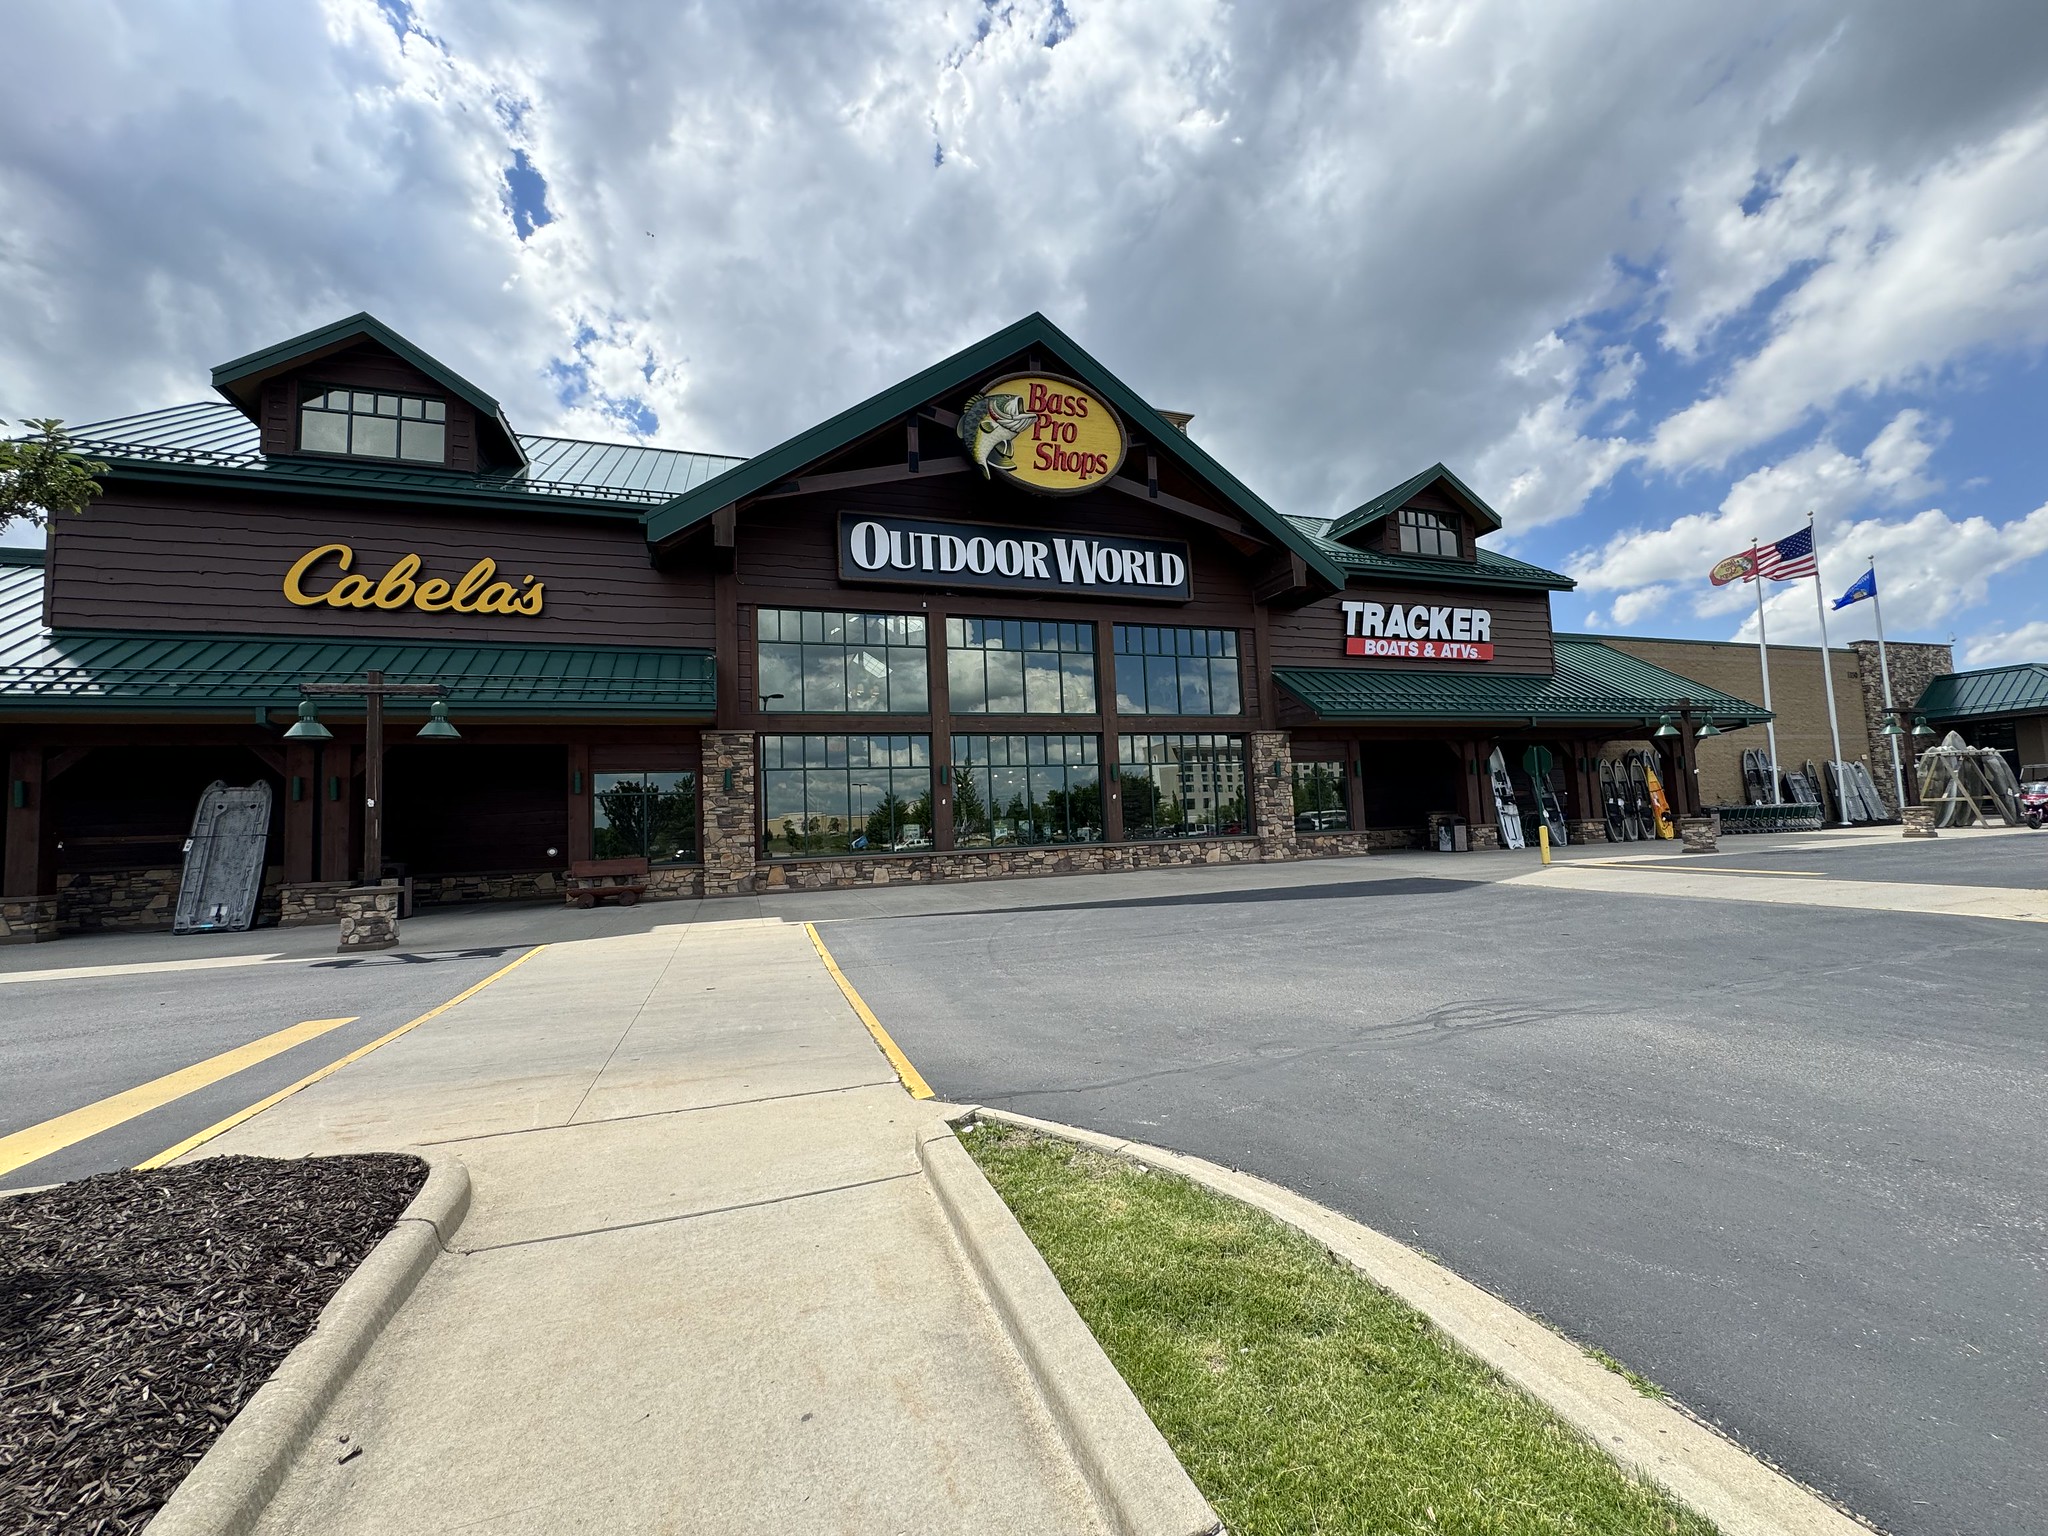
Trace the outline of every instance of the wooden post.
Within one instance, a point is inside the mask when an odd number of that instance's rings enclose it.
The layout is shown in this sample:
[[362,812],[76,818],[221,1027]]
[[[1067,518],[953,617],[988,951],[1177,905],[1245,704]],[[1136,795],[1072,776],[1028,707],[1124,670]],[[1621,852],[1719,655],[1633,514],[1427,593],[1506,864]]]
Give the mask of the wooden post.
[[314,880],[315,858],[315,823],[321,789],[315,749],[308,743],[286,742],[284,755],[283,880],[291,884],[303,884]]
[[333,740],[321,747],[319,757],[319,772],[316,791],[319,797],[319,878],[325,882],[351,879],[354,819],[358,798],[354,790],[357,750],[352,744]]
[[1355,831],[1364,831],[1366,827],[1364,811],[1364,796],[1362,772],[1362,741],[1354,738],[1345,744],[1346,804],[1350,826]]
[[[947,613],[943,604],[933,603],[926,610],[928,689],[928,707],[930,715],[933,824],[929,831],[934,852],[950,851],[955,847],[954,806],[954,786],[949,782],[952,775],[950,688],[946,636]],[[914,454],[915,418],[911,425]]]
[[380,690],[384,679],[381,671],[373,670],[365,674],[369,690],[365,697],[363,885],[374,886],[381,882],[383,811],[383,696]]
[[1109,621],[1098,621],[1094,624],[1096,643],[1097,703],[1102,728],[1099,753],[1103,824],[1104,843],[1121,843],[1124,839],[1124,822],[1122,802],[1115,673],[1114,628]]
[[[567,802],[567,820],[566,853],[568,862],[584,861],[593,857],[595,789],[590,770],[590,753],[587,744],[575,744],[568,747],[566,780],[564,786]],[[699,801],[701,806],[701,782]]]
[[43,747],[16,747],[8,754],[4,874],[0,874],[0,896],[27,897],[50,894],[54,889],[54,861],[47,856],[54,834],[46,806],[47,785]]

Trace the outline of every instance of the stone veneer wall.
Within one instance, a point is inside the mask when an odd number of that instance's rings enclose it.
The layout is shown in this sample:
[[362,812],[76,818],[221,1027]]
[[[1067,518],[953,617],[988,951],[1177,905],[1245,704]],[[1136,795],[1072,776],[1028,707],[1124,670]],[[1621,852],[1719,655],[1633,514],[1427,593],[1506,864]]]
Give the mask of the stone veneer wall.
[[[148,868],[144,869],[69,873],[60,875],[56,897],[57,927],[60,934],[114,930],[168,931],[173,925],[182,876],[182,868]],[[269,926],[279,921],[282,868],[266,868],[253,926]]]
[[1250,739],[1250,782],[1248,798],[1253,818],[1253,829],[1261,840],[1263,852],[1269,857],[1286,858],[1294,854],[1296,838],[1290,738],[1286,732],[1252,732]]
[[415,880],[413,894],[414,908],[486,901],[536,900],[561,896],[566,888],[565,870],[546,870],[434,877]]
[[[1875,640],[1850,642],[1858,663],[1869,767],[1873,781],[1887,808],[1897,815],[1898,807],[1889,739],[1881,733],[1886,717],[1883,698],[1883,673]],[[1952,651],[1949,645],[1888,641],[1885,650],[1890,669],[1893,701],[1900,707],[1913,707],[1934,677],[1954,671]],[[1905,775],[1913,772],[1916,749],[1927,744],[1907,736],[1899,738],[1900,764]],[[1910,717],[1903,723],[1909,732],[1912,724]],[[1845,723],[1845,738],[1852,733]]]
[[53,895],[0,898],[0,944],[25,943],[52,940],[58,937],[57,898]]
[[1063,874],[1097,873],[1204,864],[1264,862],[1260,838],[1238,837],[1154,842],[1067,844],[937,853],[763,861],[757,865],[753,886],[758,891],[817,890],[896,884],[918,884]]
[[756,802],[756,738],[751,732],[705,730],[701,734],[700,802],[704,845],[701,893],[708,896],[749,894],[755,887],[758,841]]

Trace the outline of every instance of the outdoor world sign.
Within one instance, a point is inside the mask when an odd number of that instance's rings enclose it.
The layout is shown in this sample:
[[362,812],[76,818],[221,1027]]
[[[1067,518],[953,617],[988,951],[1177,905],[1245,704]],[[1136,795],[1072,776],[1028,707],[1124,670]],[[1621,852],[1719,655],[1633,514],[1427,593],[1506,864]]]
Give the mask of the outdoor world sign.
[[1386,604],[1345,600],[1341,605],[1345,621],[1345,655],[1394,659],[1428,659],[1490,661],[1494,658],[1491,630],[1492,615],[1489,609],[1453,606]]
[[988,383],[963,406],[957,430],[969,458],[985,478],[999,477],[1039,494],[1076,494],[1106,482],[1119,471],[1128,449],[1127,437],[1116,411],[1085,387],[1057,376],[1027,373],[1002,377]]
[[1187,544],[1127,535],[1104,537],[873,514],[841,513],[839,531],[840,578],[852,582],[991,589],[1110,598],[1185,602],[1191,597]]
[[[282,580],[282,592],[293,605],[392,611],[410,607],[424,612],[532,616],[542,612],[545,584],[527,573],[519,585],[497,578],[497,563],[488,557],[477,560],[462,576],[452,581],[436,577],[419,578],[423,561],[418,553],[406,553],[376,577],[351,570],[355,553],[348,544],[332,543],[314,547],[292,564]],[[328,583],[314,591],[308,588],[314,580]],[[331,560],[331,570],[321,568]]]

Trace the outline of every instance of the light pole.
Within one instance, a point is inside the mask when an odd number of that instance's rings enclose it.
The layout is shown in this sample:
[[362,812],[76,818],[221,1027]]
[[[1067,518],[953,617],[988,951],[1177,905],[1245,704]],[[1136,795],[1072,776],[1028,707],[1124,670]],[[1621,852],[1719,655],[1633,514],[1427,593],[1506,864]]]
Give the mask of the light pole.
[[387,683],[381,670],[369,670],[360,681],[300,684],[302,697],[298,721],[284,733],[287,740],[330,741],[333,734],[317,720],[316,698],[362,698],[365,703],[365,813],[363,855],[363,885],[374,886],[381,884],[383,789],[383,701],[388,697],[431,698],[430,718],[417,734],[423,740],[459,741],[461,735],[448,719],[448,686],[437,683]]

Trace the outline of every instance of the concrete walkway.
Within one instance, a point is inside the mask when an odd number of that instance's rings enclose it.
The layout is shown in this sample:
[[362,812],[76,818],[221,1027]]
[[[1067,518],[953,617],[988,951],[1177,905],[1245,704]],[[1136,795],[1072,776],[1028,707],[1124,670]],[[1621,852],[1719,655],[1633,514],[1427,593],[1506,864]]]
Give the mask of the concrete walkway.
[[363,1362],[273,1502],[259,1531],[336,1535],[416,1530],[507,1533],[1099,1531],[1103,1520],[956,1248],[915,1156],[914,1135],[935,1113],[910,1099],[822,966],[801,925],[765,920],[682,926],[550,946],[459,1007],[209,1144],[203,1152],[282,1155],[421,1146],[460,1157],[474,1180],[474,1205],[455,1240]]

